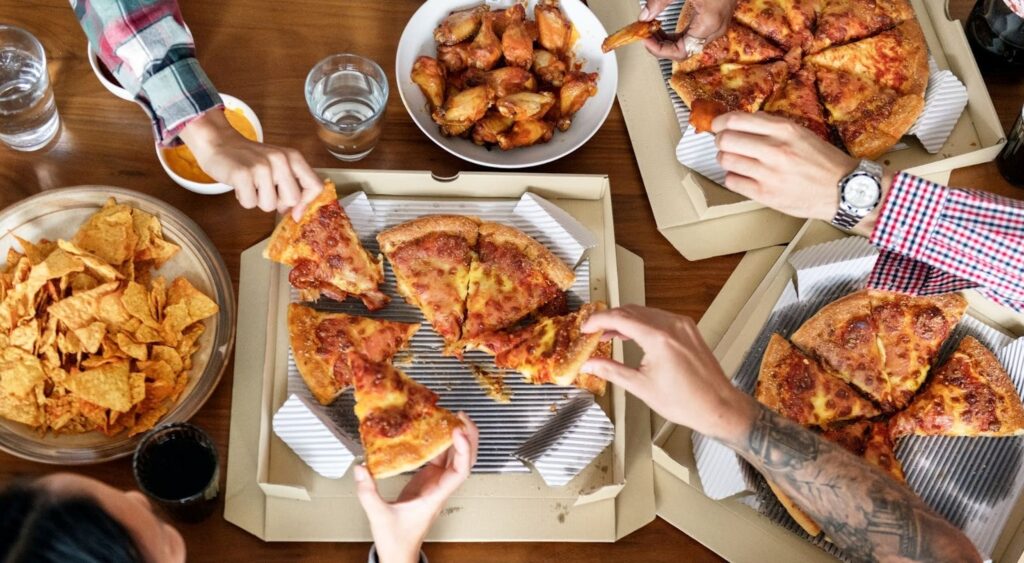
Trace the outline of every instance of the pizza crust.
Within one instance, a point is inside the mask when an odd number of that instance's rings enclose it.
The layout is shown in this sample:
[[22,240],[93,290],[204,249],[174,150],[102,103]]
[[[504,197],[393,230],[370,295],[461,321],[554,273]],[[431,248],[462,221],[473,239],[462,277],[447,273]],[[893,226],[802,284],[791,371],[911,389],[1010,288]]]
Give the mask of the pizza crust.
[[343,390],[334,380],[333,367],[317,352],[318,346],[316,335],[316,328],[323,316],[311,308],[292,302],[288,309],[288,329],[293,357],[300,375],[317,401],[324,405],[330,405]]
[[1009,376],[992,352],[972,336],[966,336],[961,343],[958,350],[969,356],[974,366],[982,377],[997,394],[1004,399],[1005,409],[1000,409],[999,418],[1002,430],[1001,435],[1019,435],[1024,434],[1024,408],[1017,390]]
[[480,226],[479,233],[480,238],[486,238],[498,244],[509,244],[516,247],[534,263],[540,271],[560,289],[564,291],[572,287],[575,280],[575,276],[572,270],[567,266],[545,246],[518,229],[497,223],[485,222]]
[[433,233],[443,233],[457,235],[467,240],[470,246],[475,248],[480,224],[480,220],[475,217],[455,215],[429,215],[412,220],[380,232],[377,237],[382,253],[389,254],[407,243]]
[[782,505],[797,524],[809,535],[813,537],[819,536],[823,529],[786,494],[775,484],[770,480],[766,478],[765,480],[771,490]]
[[[443,453],[451,446],[453,441],[452,434],[454,428],[461,427],[461,421],[449,412],[445,411],[437,416],[417,422],[418,433],[405,439],[396,439],[381,443],[378,448],[367,448],[368,466],[374,479],[382,479],[398,475],[418,468]],[[369,458],[373,458],[373,463],[369,463]]]
[[298,223],[288,213],[275,228],[268,244],[263,253],[264,258],[288,265],[293,265],[294,253],[292,245],[299,238],[300,232],[299,224],[315,215],[318,210],[324,206],[335,202],[337,198],[335,186],[332,181],[326,180],[322,191],[308,206],[302,215]]

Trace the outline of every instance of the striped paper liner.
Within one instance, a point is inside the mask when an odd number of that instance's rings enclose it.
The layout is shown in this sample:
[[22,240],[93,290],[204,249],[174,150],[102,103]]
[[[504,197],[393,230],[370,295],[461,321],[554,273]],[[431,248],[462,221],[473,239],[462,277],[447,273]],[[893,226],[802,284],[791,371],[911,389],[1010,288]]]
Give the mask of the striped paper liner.
[[[480,429],[480,446],[474,473],[527,473],[532,470],[522,460],[530,461],[547,483],[564,484],[592,462],[610,443],[611,422],[589,392],[571,387],[527,384],[518,373],[495,368],[491,355],[467,350],[462,361],[442,355],[443,341],[417,309],[399,297],[393,272],[385,259],[385,280],[380,289],[393,299],[383,310],[369,313],[356,298],[340,303],[325,298],[311,305],[318,309],[406,322],[422,322],[407,351],[400,352],[394,363],[401,371],[440,395],[439,404],[453,412],[465,411]],[[384,229],[424,215],[437,214],[463,214],[515,226],[547,246],[566,264],[575,265],[576,280],[568,295],[571,311],[590,300],[590,263],[585,254],[597,241],[592,233],[551,203],[529,192],[518,200],[435,200],[376,197],[372,200],[360,191],[341,200],[366,249],[373,255],[380,251],[375,235]],[[314,402],[289,353],[288,372],[288,393],[302,398],[352,444],[351,454],[360,455],[358,421],[353,412],[354,398],[351,388],[326,407]],[[507,404],[490,399],[478,379],[479,371],[503,377],[503,385],[511,400]],[[559,416],[563,409],[593,404],[594,409],[586,409],[586,416]],[[555,438],[538,442],[545,446],[519,451],[541,431]],[[296,430],[275,424],[275,432],[283,438]],[[290,301],[299,302],[298,292],[290,288]],[[337,444],[317,446],[334,450]]]
[[[904,468],[909,486],[925,503],[962,530],[986,558],[990,555],[1024,486],[1024,437],[986,438],[912,437],[899,440],[895,455]],[[874,249],[860,238],[846,238],[813,246],[793,254],[789,261],[796,271],[797,282],[788,284],[733,379],[733,383],[744,392],[752,394],[758,377],[761,359],[771,334],[779,333],[788,338],[809,318],[825,305],[863,287],[874,263],[874,257],[867,254]],[[835,556],[846,559],[841,551],[822,537],[811,538],[793,521],[768,488],[760,474],[719,442],[694,434],[694,451],[703,489],[713,498],[722,498],[746,492],[754,492],[745,502],[773,521],[813,542]],[[994,351],[1020,393],[1024,390],[1024,338],[1017,339],[967,313],[943,345],[935,365],[944,363],[966,335],[971,335]]]
[[347,438],[337,431],[329,419],[321,418],[315,401],[308,397],[292,394],[284,404],[274,415],[272,423],[276,434],[306,463],[318,473],[326,478],[335,479],[342,477],[355,459],[354,451],[361,453],[361,446],[357,443],[347,442]]

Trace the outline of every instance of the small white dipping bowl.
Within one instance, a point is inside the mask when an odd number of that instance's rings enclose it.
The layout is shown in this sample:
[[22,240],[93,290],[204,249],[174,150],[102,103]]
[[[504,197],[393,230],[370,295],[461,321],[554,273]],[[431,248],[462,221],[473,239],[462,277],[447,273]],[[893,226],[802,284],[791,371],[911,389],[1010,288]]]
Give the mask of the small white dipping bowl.
[[87,54],[90,66],[99,81],[106,89],[117,97],[124,100],[135,102],[134,97],[125,89],[118,84],[111,81],[104,75],[101,69],[102,65],[91,45],[91,43],[87,43]]
[[[188,190],[197,193],[207,195],[214,195],[226,193],[234,189],[225,183],[200,183],[185,178],[173,171],[167,162],[163,152],[164,147],[156,144],[156,152],[159,160],[164,170],[175,183]],[[253,110],[246,104],[237,98],[222,93],[221,97],[226,109],[240,109],[254,127],[258,142],[264,142],[264,133],[260,122]]]

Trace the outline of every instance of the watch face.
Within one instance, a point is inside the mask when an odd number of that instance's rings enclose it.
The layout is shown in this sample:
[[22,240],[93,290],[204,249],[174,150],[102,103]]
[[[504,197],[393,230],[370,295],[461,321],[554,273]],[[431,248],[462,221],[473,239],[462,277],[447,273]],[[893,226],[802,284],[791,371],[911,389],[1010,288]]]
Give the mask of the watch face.
[[858,175],[850,178],[843,190],[843,201],[854,208],[863,209],[872,208],[880,197],[880,189],[878,183],[871,177],[864,175]]

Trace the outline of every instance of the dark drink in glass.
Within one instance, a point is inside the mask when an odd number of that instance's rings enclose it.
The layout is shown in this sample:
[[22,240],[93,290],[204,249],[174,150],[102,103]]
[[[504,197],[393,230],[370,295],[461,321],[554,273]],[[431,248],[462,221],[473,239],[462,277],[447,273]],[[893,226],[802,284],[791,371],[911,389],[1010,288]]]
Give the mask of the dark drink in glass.
[[1012,68],[1024,70],[1024,0],[978,0],[969,17],[966,27],[966,34],[976,58],[981,66],[989,68]]
[[173,423],[158,427],[147,434],[138,445],[133,460],[133,469],[139,489],[175,519],[185,522],[198,522],[209,516],[215,507],[219,489],[219,465],[216,449],[210,437],[201,429],[188,423]]
[[1008,135],[1007,143],[996,159],[997,168],[1007,181],[1019,187],[1024,187],[1024,107],[1014,126]]

